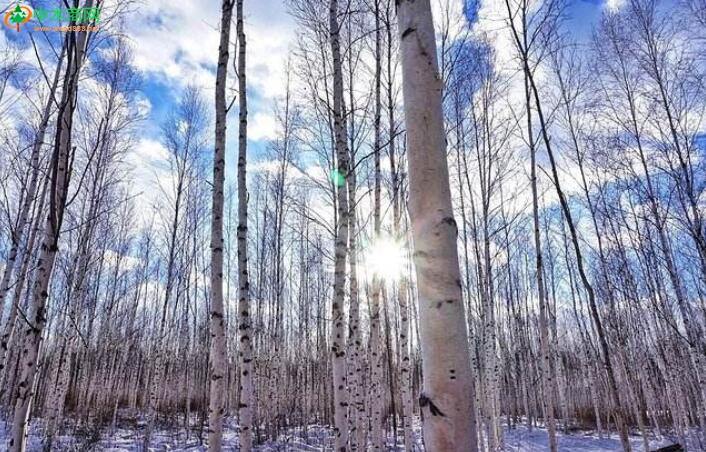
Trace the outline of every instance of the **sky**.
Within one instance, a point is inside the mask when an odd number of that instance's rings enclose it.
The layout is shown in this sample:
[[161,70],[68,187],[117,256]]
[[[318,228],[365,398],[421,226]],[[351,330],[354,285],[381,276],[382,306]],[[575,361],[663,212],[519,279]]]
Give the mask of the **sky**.
[[[150,192],[152,168],[157,167],[168,156],[161,142],[161,126],[185,87],[192,83],[200,88],[208,106],[212,110],[218,40],[218,26],[220,19],[220,0],[148,0],[135,5],[124,21],[125,33],[133,45],[134,64],[143,76],[140,103],[147,116],[139,127],[139,138],[128,159],[136,169],[138,190]],[[276,131],[273,108],[275,100],[283,95],[285,88],[284,69],[288,53],[295,40],[296,26],[287,13],[286,0],[245,0],[245,8],[248,55],[249,145],[251,160],[256,160]],[[619,7],[624,0],[568,0],[571,31],[579,38],[587,38],[602,9]],[[237,150],[237,114],[233,111],[229,117],[227,174],[235,174],[235,154]],[[479,8],[475,28],[494,28],[491,11],[500,4],[500,0],[479,0]],[[26,36],[19,36],[15,30],[3,26],[0,35],[0,49],[7,40],[18,41],[24,46],[30,46]],[[59,0],[36,0],[28,3],[35,7],[57,8]],[[441,2],[449,1],[461,9],[462,0],[431,0],[436,10]],[[5,12],[15,4],[3,0],[0,5]],[[33,59],[33,52],[28,48],[28,58]],[[235,55],[231,50],[231,61]]]
[[[164,120],[164,116],[186,84],[193,83],[202,88],[210,103],[212,97],[218,42],[217,28],[220,15],[220,0],[182,0],[177,2],[169,0],[151,0],[145,4],[128,24],[128,33],[135,46],[135,64],[145,75],[144,93],[151,106],[151,114],[145,127],[146,139],[159,141],[159,126]],[[251,147],[256,154],[276,132],[273,113],[274,101],[285,92],[284,68],[288,52],[294,41],[296,26],[288,15],[284,0],[245,0],[245,7],[248,54],[249,110],[249,136]],[[581,36],[588,35],[602,8],[616,8],[622,0],[570,0],[569,11],[574,30]],[[229,119],[229,148],[233,149],[237,144],[233,137],[237,117],[231,115]],[[492,3],[500,0],[480,0],[484,3]],[[431,0],[435,4],[443,0]],[[148,148],[154,145],[146,142]]]

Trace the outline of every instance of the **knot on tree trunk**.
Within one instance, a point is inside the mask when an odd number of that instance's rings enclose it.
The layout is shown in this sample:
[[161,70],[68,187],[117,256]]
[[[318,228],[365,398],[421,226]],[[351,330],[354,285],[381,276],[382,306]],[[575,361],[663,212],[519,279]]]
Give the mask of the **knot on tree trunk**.
[[422,409],[428,406],[430,413],[434,416],[438,416],[445,417],[445,415],[434,403],[430,398],[423,393],[421,393],[419,399],[419,405]]

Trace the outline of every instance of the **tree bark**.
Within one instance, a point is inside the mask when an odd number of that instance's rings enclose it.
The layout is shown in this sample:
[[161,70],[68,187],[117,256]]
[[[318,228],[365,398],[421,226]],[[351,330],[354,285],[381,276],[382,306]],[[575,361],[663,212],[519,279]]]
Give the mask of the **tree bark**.
[[[381,293],[383,289],[383,281],[381,275],[374,273],[372,277],[372,291],[370,305],[370,333],[371,379],[370,383],[371,419],[371,449],[378,451],[384,449],[383,412],[383,354],[381,320],[380,316],[381,308]],[[374,236],[373,243],[380,239],[381,235],[381,170],[380,166],[381,130],[381,32],[379,0],[374,0],[375,30],[374,58],[375,62],[374,85],[374,139],[373,143],[374,167],[373,210]]]
[[419,399],[421,410],[425,448],[435,451],[478,451],[476,432],[468,421],[472,418],[474,407],[466,315],[462,301],[462,288],[456,239],[458,231],[452,208],[441,102],[443,86],[438,70],[434,28],[429,0],[399,0],[397,4],[402,65],[404,104],[408,140],[409,184],[410,196],[409,207],[414,243],[414,254],[419,294],[420,328],[423,367],[424,389]]
[[[73,162],[72,155],[74,150],[71,137],[73,125],[73,115],[76,105],[79,76],[85,57],[89,32],[72,32],[67,35],[67,66],[64,78],[62,97],[60,102],[50,174],[51,179],[49,205],[32,292],[29,321],[24,333],[24,344],[21,354],[21,374],[18,386],[10,444],[10,450],[14,452],[24,451],[26,447],[26,433],[29,420],[30,408],[34,395],[37,366],[44,328],[46,324],[46,306],[50,281],[58,248],[59,237],[62,226]],[[84,7],[93,7],[93,0],[87,0]]]
[[252,444],[253,410],[252,405],[254,400],[253,387],[253,351],[251,333],[250,285],[249,281],[247,240],[248,220],[247,167],[247,136],[248,114],[246,74],[246,36],[244,31],[243,0],[237,0],[236,13],[237,24],[238,48],[239,116],[238,169],[238,223],[237,234],[239,289],[239,300],[238,304],[239,320],[239,341],[240,387],[239,416],[241,450],[247,452],[251,450]]
[[[526,108],[528,140],[530,151],[531,169],[530,173],[532,197],[533,221],[533,234],[535,245],[535,265],[539,311],[540,347],[541,354],[540,367],[542,374],[542,383],[544,396],[543,400],[545,408],[545,417],[549,438],[550,452],[556,452],[558,447],[556,433],[555,404],[555,383],[553,379],[552,365],[553,357],[550,345],[546,295],[544,277],[543,254],[541,242],[537,179],[536,149],[533,131],[531,103],[531,93],[529,85],[528,75],[524,73],[525,104]],[[526,32],[523,37],[526,46]]]
[[[231,21],[234,4],[232,0],[222,0],[220,37],[215,90],[215,112],[216,116],[215,133],[215,144],[213,166],[213,179],[211,225],[211,275],[210,288],[211,292],[210,317],[210,385],[209,408],[209,451],[222,451],[223,421],[225,410],[226,369],[227,355],[224,320],[223,297],[223,253],[224,249],[223,226],[224,204],[225,158],[227,119],[226,89],[229,55]],[[238,2],[240,9],[242,0]]]
[[334,138],[337,164],[332,176],[336,192],[338,222],[335,240],[334,279],[332,311],[331,346],[331,359],[333,373],[335,450],[342,452],[348,450],[348,423],[347,419],[348,401],[346,384],[345,327],[344,315],[347,245],[349,226],[349,210],[346,184],[349,173],[349,155],[346,125],[344,115],[343,78],[340,45],[340,30],[338,18],[338,0],[329,0],[329,35],[332,54],[333,74],[333,102]]

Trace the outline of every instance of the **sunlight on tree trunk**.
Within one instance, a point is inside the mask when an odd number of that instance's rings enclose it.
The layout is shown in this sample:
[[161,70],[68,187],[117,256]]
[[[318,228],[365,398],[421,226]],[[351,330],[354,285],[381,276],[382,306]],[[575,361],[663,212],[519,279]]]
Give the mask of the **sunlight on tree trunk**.
[[414,256],[419,294],[420,326],[424,384],[419,400],[422,415],[425,446],[430,450],[463,451],[477,451],[476,433],[469,425],[474,407],[470,358],[456,241],[458,232],[452,209],[441,103],[442,82],[438,74],[434,29],[429,0],[401,0],[398,4],[400,47],[402,66],[405,118],[407,129],[410,193],[409,209],[414,243]]

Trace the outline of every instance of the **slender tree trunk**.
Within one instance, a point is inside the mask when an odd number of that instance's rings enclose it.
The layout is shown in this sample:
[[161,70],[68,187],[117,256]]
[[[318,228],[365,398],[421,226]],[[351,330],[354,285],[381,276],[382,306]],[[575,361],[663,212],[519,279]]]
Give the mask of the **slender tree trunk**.
[[11,246],[0,283],[0,324],[5,310],[6,299],[11,287],[11,277],[15,269],[17,256],[28,224],[28,218],[31,206],[35,200],[37,192],[37,187],[40,181],[40,156],[52,109],[55,103],[55,98],[63,63],[65,50],[63,43],[46,103],[32,148],[30,159],[30,166],[31,174],[19,213],[15,228],[11,235]]
[[247,241],[248,221],[247,168],[247,134],[248,116],[246,66],[246,38],[244,30],[243,0],[237,0],[236,11],[238,46],[239,118],[238,165],[238,224],[237,233],[239,288],[238,316],[239,342],[240,386],[239,417],[241,450],[249,452],[252,447],[253,407],[254,396],[253,389],[253,351],[251,333],[251,315]]
[[[58,248],[59,237],[64,216],[73,161],[72,157],[73,151],[71,137],[73,125],[73,115],[76,105],[79,76],[85,57],[88,32],[67,33],[67,65],[57,123],[54,147],[51,164],[50,204],[44,229],[35,278],[32,289],[32,297],[28,319],[30,323],[24,331],[24,343],[21,355],[21,373],[15,406],[12,432],[9,446],[12,452],[23,452],[26,447],[26,431],[36,384],[35,380],[43,332],[46,324],[46,306],[50,281]],[[93,0],[87,0],[84,7],[93,7]]]
[[452,209],[441,100],[443,85],[438,72],[435,36],[429,0],[401,0],[397,2],[402,63],[403,87],[408,147],[410,200],[409,207],[414,243],[414,260],[416,267],[419,295],[420,325],[424,386],[420,399],[425,447],[432,451],[459,451],[474,452],[478,449],[476,433],[469,421],[473,417],[474,403],[472,389],[469,346],[456,239],[458,232]]
[[540,125],[542,136],[549,158],[553,182],[556,189],[563,215],[569,230],[571,240],[576,258],[579,276],[588,296],[590,312],[597,333],[604,366],[608,378],[610,394],[614,405],[614,414],[616,427],[620,435],[623,448],[625,452],[630,452],[631,448],[625,416],[619,394],[615,368],[601,318],[598,309],[594,290],[586,273],[582,253],[580,248],[578,235],[571,211],[560,184],[557,167],[547,129],[547,125],[542,111],[539,91],[532,76],[526,66],[525,72],[528,76],[540,121]]
[[22,302],[24,287],[29,273],[29,266],[34,263],[35,243],[40,234],[44,217],[43,215],[45,203],[48,193],[48,189],[50,178],[45,178],[40,197],[36,207],[32,227],[29,236],[26,248],[26,252],[23,254],[21,267],[18,275],[18,279],[14,289],[11,307],[9,317],[4,326],[0,340],[0,403],[4,400],[8,392],[6,388],[10,387],[8,378],[10,369],[9,362],[11,356],[8,352],[10,348],[10,344],[16,343],[17,320]]
[[[360,328],[360,312],[359,291],[357,273],[357,243],[356,232],[357,218],[355,202],[350,202],[349,252],[350,284],[349,332],[347,349],[349,354],[347,374],[352,406],[350,413],[350,429],[356,433],[351,445],[357,450],[362,451],[366,449],[365,439],[368,421],[363,384],[363,370],[365,363],[363,356],[364,350]],[[355,200],[355,193],[357,186],[355,171],[348,176],[348,193],[351,200]]]
[[[409,281],[406,268],[401,271],[398,289],[398,301],[400,313],[400,329],[398,342],[400,350],[400,385],[402,404],[402,419],[404,431],[404,440],[405,450],[413,452],[415,446],[412,427],[413,409],[410,356],[410,336]],[[404,249],[408,249],[408,238],[406,233],[408,229],[406,219],[404,230],[401,226],[404,202],[400,187],[400,171],[396,158],[396,142],[395,105],[393,101],[392,40],[392,29],[390,9],[388,3],[387,20],[386,24],[388,49],[387,62],[387,71],[390,81],[387,92],[388,108],[389,136],[388,152],[392,177],[392,195],[393,221],[395,240],[404,245]]]
[[[556,421],[554,414],[555,408],[555,383],[553,379],[552,365],[553,357],[550,345],[547,305],[544,277],[543,256],[541,241],[538,197],[537,178],[536,148],[534,138],[532,119],[531,98],[528,76],[526,73],[524,77],[525,100],[527,119],[528,142],[530,147],[531,165],[531,183],[533,214],[533,233],[535,245],[535,263],[539,309],[540,345],[541,354],[540,365],[544,397],[545,413],[545,421],[548,429],[550,448],[551,452],[557,452]],[[522,34],[524,39],[526,44],[526,34]]]
[[[371,377],[370,387],[371,401],[371,442],[372,450],[380,450],[384,449],[383,411],[383,353],[380,310],[380,304],[383,280],[379,274],[373,274],[370,314],[370,335]],[[380,148],[381,142],[381,32],[379,0],[374,0],[375,28],[374,121],[374,140],[373,144],[374,162],[373,214],[374,238],[373,243],[380,238],[381,220]]]
[[[229,55],[229,42],[234,0],[223,0],[222,5],[220,38],[215,91],[215,112],[216,116],[215,133],[215,146],[213,164],[213,180],[211,226],[211,275],[210,288],[211,292],[210,333],[210,385],[209,408],[209,451],[222,451],[223,421],[225,411],[227,350],[225,334],[223,302],[223,254],[224,250],[223,227],[224,202],[225,161],[227,118],[226,89]],[[242,0],[238,4],[241,9]]]
[[332,311],[331,346],[331,360],[333,371],[335,450],[340,451],[348,450],[347,396],[345,362],[345,337],[344,313],[347,245],[349,225],[349,211],[346,185],[349,172],[349,155],[346,126],[344,115],[343,81],[340,45],[340,28],[338,18],[338,0],[329,0],[329,28],[333,67],[333,111],[336,158],[336,167],[333,177],[336,190],[337,210],[337,226],[335,242],[334,281]]

